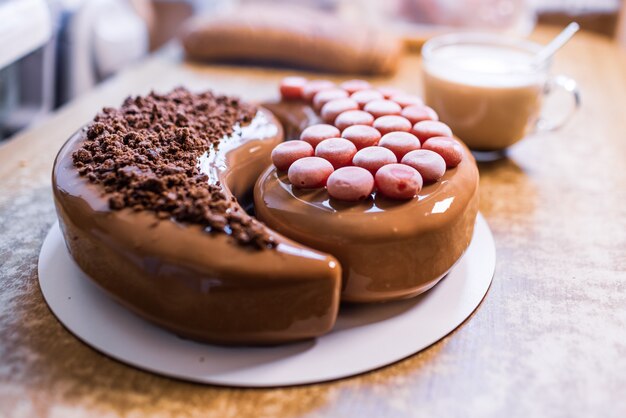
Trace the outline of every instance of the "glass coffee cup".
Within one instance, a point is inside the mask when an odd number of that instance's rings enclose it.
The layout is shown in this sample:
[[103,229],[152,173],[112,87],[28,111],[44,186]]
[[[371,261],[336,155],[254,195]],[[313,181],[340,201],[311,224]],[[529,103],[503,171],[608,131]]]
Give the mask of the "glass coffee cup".
[[[424,76],[424,96],[427,104],[437,111],[438,115],[471,150],[482,152],[502,151],[534,131],[543,130],[554,130],[564,125],[569,118],[580,105],[580,95],[575,81],[567,76],[550,76],[550,60],[537,64],[532,60],[542,46],[533,42],[493,34],[459,33],[434,37],[425,43],[422,49]],[[572,103],[558,120],[552,121],[542,118],[541,112],[545,97],[555,92],[558,87],[571,95]]]

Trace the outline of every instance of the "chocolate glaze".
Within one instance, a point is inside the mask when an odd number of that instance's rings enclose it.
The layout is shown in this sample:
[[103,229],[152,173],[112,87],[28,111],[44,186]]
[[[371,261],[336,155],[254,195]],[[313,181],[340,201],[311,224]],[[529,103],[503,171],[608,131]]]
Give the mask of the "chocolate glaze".
[[[278,232],[315,249],[332,254],[340,260],[343,273],[342,300],[353,302],[371,302],[405,298],[424,292],[436,284],[456,263],[470,243],[478,207],[478,171],[474,159],[465,146],[463,160],[456,168],[448,169],[444,177],[437,182],[424,187],[417,198],[404,202],[393,201],[377,195],[359,203],[340,202],[330,198],[325,189],[303,190],[292,187],[284,173],[278,173],[273,166],[268,168],[259,179],[255,188],[255,208],[257,217]],[[293,121],[293,114],[308,118],[310,113],[297,107],[307,107],[297,103],[272,104],[271,108],[292,131],[303,124],[301,120]]]
[[[100,286],[124,305],[138,314],[184,337],[225,344],[274,344],[318,336],[331,330],[338,310],[341,268],[335,258],[303,246],[270,230],[278,245],[276,249],[258,250],[237,245],[229,235],[208,233],[199,226],[159,219],[153,212],[128,209],[111,211],[100,187],[79,176],[70,156],[86,138],[84,128],[71,137],[58,154],[52,176],[54,196],[60,224],[70,253],[82,270]],[[283,139],[283,130],[271,113],[261,109],[250,125],[236,130],[234,134],[201,157],[199,163],[211,181],[221,181],[227,193],[241,200],[248,194],[259,175],[270,163],[270,153],[273,147]]]

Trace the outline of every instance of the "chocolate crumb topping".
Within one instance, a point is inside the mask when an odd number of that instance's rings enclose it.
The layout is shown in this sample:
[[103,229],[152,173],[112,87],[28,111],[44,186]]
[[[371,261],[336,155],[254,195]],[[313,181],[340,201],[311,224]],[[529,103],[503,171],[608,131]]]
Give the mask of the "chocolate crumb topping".
[[86,176],[90,182],[101,185],[108,196],[110,209],[117,210],[128,208],[153,211],[162,219],[172,218],[177,221],[202,225],[209,232],[230,234],[240,245],[258,248],[273,248],[275,244],[264,225],[243,211],[234,199],[228,199],[219,183],[209,185],[209,178],[198,169],[198,158],[211,147],[217,147],[224,136],[232,134],[234,125],[249,123],[256,113],[256,108],[235,98],[205,92],[196,94],[180,87],[166,94],[151,93],[147,96],[127,97],[120,109],[104,108],[86,130],[86,139],[81,148],[73,152],[73,161],[81,176]]

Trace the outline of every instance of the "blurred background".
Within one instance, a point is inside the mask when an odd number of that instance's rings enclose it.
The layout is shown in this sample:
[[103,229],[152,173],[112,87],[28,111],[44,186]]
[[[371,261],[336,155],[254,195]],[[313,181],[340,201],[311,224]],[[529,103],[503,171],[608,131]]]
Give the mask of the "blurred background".
[[568,21],[577,20],[584,29],[618,40],[626,40],[624,9],[622,0],[309,0],[205,0],[0,0],[0,141],[42,118],[63,104],[88,91],[116,73],[162,47],[178,35],[188,19],[196,15],[211,15],[232,11],[251,3],[278,10],[293,4],[326,12],[348,21],[380,27],[399,36],[410,46],[415,46],[433,34],[461,28],[476,28],[526,36],[538,23],[564,26]]

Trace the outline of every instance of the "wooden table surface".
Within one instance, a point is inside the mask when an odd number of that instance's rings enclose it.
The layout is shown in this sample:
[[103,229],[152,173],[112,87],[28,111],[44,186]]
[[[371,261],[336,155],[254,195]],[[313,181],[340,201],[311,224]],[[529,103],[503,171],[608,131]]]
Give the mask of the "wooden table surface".
[[[508,158],[480,166],[480,208],[494,232],[497,249],[496,275],[487,297],[471,318],[445,339],[404,361],[371,373],[331,383],[269,390],[232,389],[185,383],[136,370],[105,357],[78,341],[53,317],[42,298],[37,281],[37,260],[42,241],[55,219],[49,179],[54,155],[67,137],[104,105],[118,105],[126,95],[166,89],[181,84],[196,88],[209,87],[256,101],[276,96],[277,82],[290,71],[222,66],[202,67],[182,63],[176,52],[163,53],[115,77],[91,93],[67,105],[42,123],[0,147],[0,417],[154,416],[221,417],[328,416],[336,417],[461,416],[527,417],[626,416],[626,57],[606,39],[582,32],[559,55],[554,69],[577,78],[583,93],[583,108],[567,127],[556,133],[535,135],[513,147]],[[373,79],[420,93],[420,57],[405,56],[399,72],[391,79]],[[544,43],[555,31],[542,28],[533,36]]]

